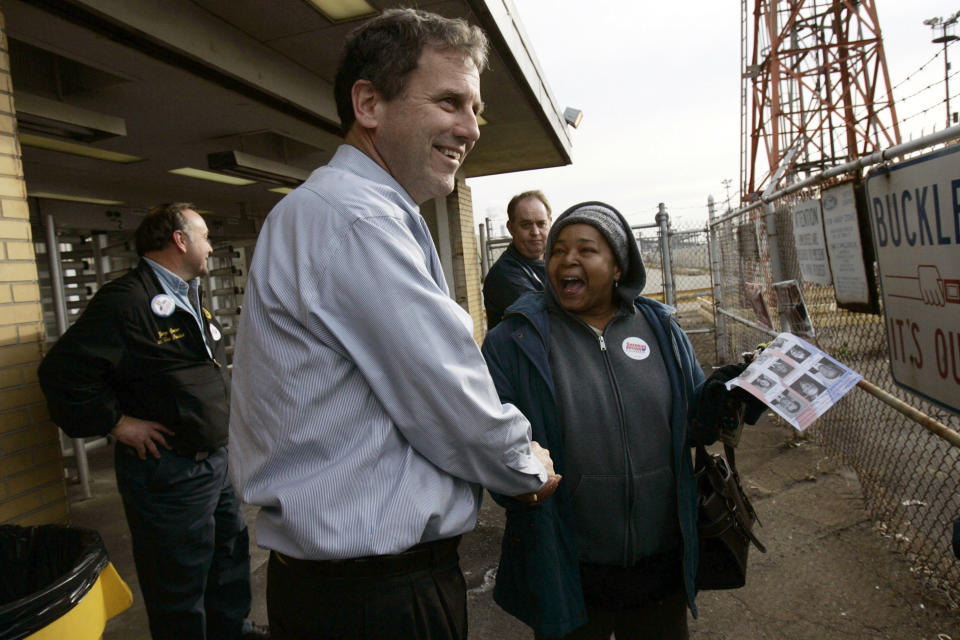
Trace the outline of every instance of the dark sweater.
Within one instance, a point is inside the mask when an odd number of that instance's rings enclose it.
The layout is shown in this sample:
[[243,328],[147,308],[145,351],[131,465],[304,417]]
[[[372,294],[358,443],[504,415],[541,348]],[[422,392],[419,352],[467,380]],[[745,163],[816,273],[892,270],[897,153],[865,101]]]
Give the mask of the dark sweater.
[[598,337],[592,328],[570,314],[548,303],[551,338],[549,356],[560,413],[566,459],[562,488],[571,498],[581,562],[632,567],[642,558],[680,546],[672,462],[671,427],[672,396],[664,359],[648,321],[636,309],[620,311]]

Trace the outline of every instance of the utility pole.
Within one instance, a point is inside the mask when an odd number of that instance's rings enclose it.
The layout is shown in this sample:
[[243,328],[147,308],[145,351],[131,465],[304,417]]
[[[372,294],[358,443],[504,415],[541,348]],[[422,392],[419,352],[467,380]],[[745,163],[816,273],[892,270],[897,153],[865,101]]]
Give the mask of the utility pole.
[[731,209],[730,186],[732,182],[732,179],[725,179],[721,181],[724,186],[726,190],[726,199],[727,211],[729,212]]
[[947,33],[948,29],[953,27],[960,17],[960,10],[947,18],[935,17],[923,21],[923,24],[930,26],[932,30],[936,30],[939,26],[942,34],[931,41],[937,44],[943,44],[945,79],[946,127],[951,127],[951,121],[950,96],[949,85],[949,74],[950,66],[948,60],[948,44],[952,41],[957,40],[959,37],[951,33]]

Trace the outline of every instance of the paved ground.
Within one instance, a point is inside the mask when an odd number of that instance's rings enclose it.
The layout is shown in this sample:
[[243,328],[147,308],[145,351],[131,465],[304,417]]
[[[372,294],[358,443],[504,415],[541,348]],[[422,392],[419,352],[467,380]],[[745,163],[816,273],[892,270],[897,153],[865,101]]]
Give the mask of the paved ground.
[[[738,465],[764,526],[757,532],[770,551],[764,555],[751,551],[747,587],[736,591],[702,593],[698,600],[701,618],[691,623],[693,640],[818,640],[829,639],[960,640],[960,612],[913,575],[904,557],[886,549],[863,507],[856,475],[824,457],[822,451],[810,441],[795,439],[792,430],[766,420],[746,431],[738,453]],[[149,638],[132,562],[128,534],[112,475],[112,451],[107,449],[90,452],[94,472],[93,499],[72,504],[74,524],[100,530],[112,561],[136,594],[133,607],[108,623],[104,640],[134,640]],[[477,639],[531,638],[525,627],[496,608],[491,596],[503,519],[500,509],[487,498],[476,531],[464,540],[462,562],[470,591],[470,637]],[[253,549],[254,620],[265,621],[265,552]],[[246,513],[252,524],[253,510]]]

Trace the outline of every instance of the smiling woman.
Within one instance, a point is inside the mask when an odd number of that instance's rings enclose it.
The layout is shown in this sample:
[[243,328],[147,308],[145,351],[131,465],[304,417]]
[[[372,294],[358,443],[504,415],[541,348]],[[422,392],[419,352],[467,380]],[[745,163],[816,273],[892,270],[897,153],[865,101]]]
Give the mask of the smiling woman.
[[488,333],[482,349],[501,398],[520,407],[531,423],[534,438],[548,448],[563,479],[555,496],[536,507],[502,496],[493,497],[507,509],[507,521],[494,596],[498,604],[533,628],[539,637],[609,638],[687,639],[687,606],[693,610],[697,564],[696,491],[689,446],[695,443],[710,444],[718,434],[719,424],[703,417],[717,411],[699,400],[704,377],[688,340],[671,316],[672,309],[640,295],[647,276],[627,221],[613,207],[594,201],[571,207],[557,219],[547,238],[548,276],[545,293],[528,293],[507,309],[502,321]]
[[[618,243],[622,248],[622,258],[615,257],[611,246],[597,226],[586,222],[570,222],[558,232],[552,246],[548,264],[548,273],[553,290],[561,306],[592,326],[602,330],[617,311],[617,306],[614,302],[614,289],[618,284],[622,273],[621,264],[626,263],[626,246],[625,237]],[[618,234],[624,235],[621,229]]]

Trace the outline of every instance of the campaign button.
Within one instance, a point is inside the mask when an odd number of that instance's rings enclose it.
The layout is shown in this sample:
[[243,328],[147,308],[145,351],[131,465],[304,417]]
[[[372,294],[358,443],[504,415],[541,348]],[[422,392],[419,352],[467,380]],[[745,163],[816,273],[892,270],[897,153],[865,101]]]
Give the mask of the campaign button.
[[622,343],[622,349],[626,356],[635,360],[643,360],[650,356],[650,348],[647,342],[638,337],[627,337]]
[[150,303],[151,309],[156,316],[165,318],[172,315],[176,306],[174,299],[170,296],[166,294],[159,294],[154,296]]

